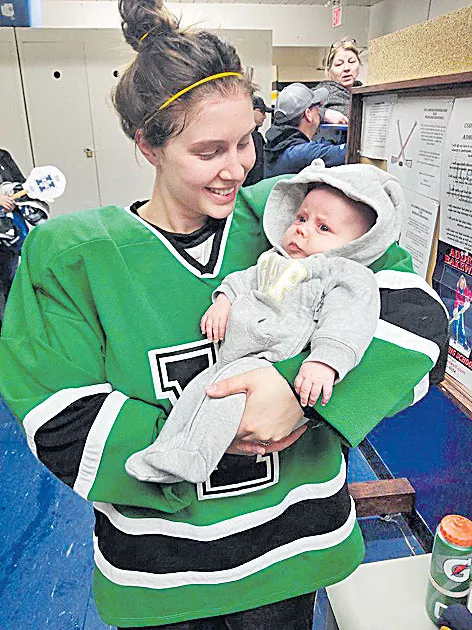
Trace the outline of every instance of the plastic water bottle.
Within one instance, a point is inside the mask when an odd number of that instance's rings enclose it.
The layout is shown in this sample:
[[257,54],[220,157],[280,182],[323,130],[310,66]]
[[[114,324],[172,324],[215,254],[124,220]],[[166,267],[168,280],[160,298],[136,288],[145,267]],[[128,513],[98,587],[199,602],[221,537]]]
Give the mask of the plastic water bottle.
[[472,521],[460,515],[448,515],[442,519],[436,531],[434,540],[426,599],[426,611],[433,622],[437,624],[443,610],[453,604],[466,604],[471,585],[472,543]]

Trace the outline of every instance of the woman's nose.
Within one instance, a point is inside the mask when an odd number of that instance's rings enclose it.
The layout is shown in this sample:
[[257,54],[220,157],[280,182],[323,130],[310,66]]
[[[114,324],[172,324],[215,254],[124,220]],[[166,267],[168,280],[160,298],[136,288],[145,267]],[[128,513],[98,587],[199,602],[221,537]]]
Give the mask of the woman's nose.
[[224,167],[220,172],[220,176],[222,179],[234,181],[242,181],[244,178],[246,173],[243,164],[242,164],[238,154],[233,155],[228,155],[228,158]]

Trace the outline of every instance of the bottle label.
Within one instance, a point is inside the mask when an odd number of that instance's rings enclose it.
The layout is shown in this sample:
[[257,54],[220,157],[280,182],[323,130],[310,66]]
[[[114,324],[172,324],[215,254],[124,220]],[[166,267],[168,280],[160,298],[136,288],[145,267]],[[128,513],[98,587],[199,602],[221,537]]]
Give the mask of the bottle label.
[[448,579],[456,583],[463,583],[468,581],[470,577],[470,573],[472,558],[450,558],[445,561],[443,565],[443,570]]
[[470,585],[464,590],[458,591],[451,591],[444,588],[439,585],[430,574],[429,578],[431,585],[440,593],[448,597],[461,598],[467,596],[471,590]]

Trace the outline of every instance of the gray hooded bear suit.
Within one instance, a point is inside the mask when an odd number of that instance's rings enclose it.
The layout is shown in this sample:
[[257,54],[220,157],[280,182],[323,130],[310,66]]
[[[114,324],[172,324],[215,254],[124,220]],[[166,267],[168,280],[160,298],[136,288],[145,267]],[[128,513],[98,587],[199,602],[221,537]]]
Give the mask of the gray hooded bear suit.
[[[225,337],[215,364],[195,377],[184,390],[155,442],[147,448],[132,455],[126,462],[126,472],[142,481],[169,483],[185,480],[201,483],[207,479],[236,435],[245,406],[245,394],[237,394],[219,399],[211,399],[204,392],[208,384],[294,356],[309,346],[311,351],[306,360],[325,363],[337,371],[337,383],[359,363],[375,332],[380,310],[379,289],[369,265],[380,257],[399,237],[404,206],[404,197],[400,186],[395,178],[373,166],[357,164],[328,168],[314,163],[292,178],[278,181],[268,199],[264,216],[264,231],[273,248],[261,255],[254,267],[228,275],[212,296],[223,292],[232,302]],[[377,215],[376,222],[368,232],[342,247],[304,258],[292,259],[282,248],[282,239],[306,196],[310,185],[316,182],[326,184],[371,207]]]

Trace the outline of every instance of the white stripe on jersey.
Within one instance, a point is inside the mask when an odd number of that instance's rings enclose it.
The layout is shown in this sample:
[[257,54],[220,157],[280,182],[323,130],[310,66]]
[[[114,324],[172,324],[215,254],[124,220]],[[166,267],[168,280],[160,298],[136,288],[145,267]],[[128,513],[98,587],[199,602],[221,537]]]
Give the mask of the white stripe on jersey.
[[34,439],[36,432],[45,424],[69,406],[81,398],[102,393],[108,393],[112,392],[112,386],[108,383],[102,383],[89,386],[74,388],[63,389],[53,394],[48,398],[29,412],[25,417],[23,422],[29,447],[37,458],[37,451]]
[[448,317],[449,316],[447,309],[437,293],[422,277],[415,273],[407,272],[403,272],[392,270],[383,270],[374,274],[378,285],[380,289],[398,289],[417,288],[424,291],[439,303],[445,311]]
[[430,385],[429,374],[428,372],[419,382],[414,388],[413,393],[413,401],[410,406],[414,405],[414,404],[420,400],[428,393]]
[[305,537],[276,548],[242,565],[226,570],[209,572],[205,571],[188,571],[172,573],[158,574],[127,570],[123,570],[113,566],[104,558],[99,548],[96,537],[94,537],[94,557],[97,568],[107,579],[116,584],[126,586],[134,586],[155,589],[164,589],[190,585],[221,584],[243,579],[274,564],[285,560],[305,552],[321,550],[336,546],[348,538],[354,527],[356,520],[356,515],[354,503],[351,497],[351,507],[349,515],[345,523],[339,528],[331,532],[314,536]]
[[391,343],[400,347],[422,353],[430,358],[434,366],[439,356],[440,350],[437,344],[430,340],[422,337],[381,319],[378,323],[374,337]]
[[106,398],[99,412],[96,417],[87,437],[81,459],[77,476],[73,488],[79,495],[86,499],[94,483],[107,438],[122,407],[129,398],[120,392],[115,390]]
[[105,503],[94,503],[94,507],[99,511],[105,514],[115,528],[129,535],[143,535],[150,534],[171,536],[175,538],[184,538],[202,542],[206,542],[219,539],[239,533],[261,525],[278,517],[292,505],[307,500],[327,498],[336,494],[344,486],[346,479],[346,467],[343,457],[339,473],[329,481],[317,484],[305,484],[294,489],[277,505],[251,512],[209,525],[201,526],[194,525],[184,522],[178,522],[160,518],[129,518],[119,513],[113,505]]

